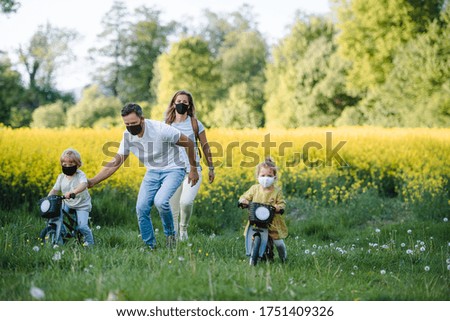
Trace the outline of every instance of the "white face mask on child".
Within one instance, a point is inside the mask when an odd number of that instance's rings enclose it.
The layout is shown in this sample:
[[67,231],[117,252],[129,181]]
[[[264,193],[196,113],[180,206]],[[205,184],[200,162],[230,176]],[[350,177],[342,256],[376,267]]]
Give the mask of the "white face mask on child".
[[265,188],[267,188],[274,184],[275,177],[265,177],[261,176],[257,178],[259,179],[258,180],[259,184]]

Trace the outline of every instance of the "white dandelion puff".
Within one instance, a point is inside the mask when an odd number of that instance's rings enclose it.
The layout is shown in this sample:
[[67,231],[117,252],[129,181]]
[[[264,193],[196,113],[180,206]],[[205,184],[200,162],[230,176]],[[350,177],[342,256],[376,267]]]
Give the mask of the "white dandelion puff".
[[108,294],[107,299],[105,300],[110,301],[117,301],[118,299],[118,291],[110,291]]
[[407,245],[405,243],[400,243],[402,244],[399,246],[404,247]]
[[406,254],[411,254],[414,252],[410,249],[407,249],[406,252]]
[[45,298],[45,292],[41,289],[37,287],[33,286],[30,289],[30,294],[34,299],[41,300]]
[[98,230],[102,229],[101,228],[101,226],[97,225],[96,228]]
[[52,260],[57,261],[61,260],[61,252],[57,251],[57,253],[56,251],[52,258]]
[[412,234],[412,230],[410,229],[408,229],[407,232],[408,234]]
[[381,275],[385,275],[386,273],[386,271],[385,270],[381,270],[380,273]]
[[376,228],[375,231],[376,233],[380,233],[382,231],[380,229]]
[[443,219],[444,222],[448,222],[448,218],[446,217],[444,218]]
[[425,266],[424,269],[426,272],[430,271],[430,267],[429,266]]
[[31,249],[33,249],[33,251],[38,252],[40,250],[39,246],[35,246]]

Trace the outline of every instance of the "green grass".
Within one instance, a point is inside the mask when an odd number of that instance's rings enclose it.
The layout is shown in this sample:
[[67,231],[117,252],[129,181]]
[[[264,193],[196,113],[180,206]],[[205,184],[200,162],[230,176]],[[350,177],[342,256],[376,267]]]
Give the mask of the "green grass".
[[[105,300],[109,299],[130,300],[384,300],[450,300],[450,222],[445,222],[444,217],[429,219],[420,218],[402,202],[395,198],[382,198],[369,192],[349,202],[331,207],[321,206],[303,199],[290,199],[287,218],[290,234],[286,241],[289,259],[282,265],[277,257],[274,263],[249,266],[244,251],[244,240],[241,226],[232,226],[217,234],[205,233],[193,223],[189,242],[179,244],[172,250],[164,248],[164,238],[159,217],[153,213],[153,220],[158,230],[157,239],[161,245],[158,250],[151,252],[145,249],[140,239],[135,217],[133,213],[123,224],[99,224],[94,217],[93,230],[97,245],[93,248],[84,248],[73,242],[55,249],[44,247],[37,241],[37,236],[46,223],[35,212],[25,208],[12,211],[0,211],[1,234],[0,239],[0,300],[33,300],[29,289],[34,286],[44,290],[46,300]],[[240,210],[236,209],[236,215],[246,216]]]

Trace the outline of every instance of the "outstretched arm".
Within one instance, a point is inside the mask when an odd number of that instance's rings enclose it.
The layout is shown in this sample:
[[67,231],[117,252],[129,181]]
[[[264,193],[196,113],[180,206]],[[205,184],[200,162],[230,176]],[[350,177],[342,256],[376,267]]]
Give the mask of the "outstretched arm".
[[211,183],[214,181],[215,177],[214,169],[211,152],[209,144],[207,140],[205,131],[203,131],[199,134],[199,138],[202,149],[206,159],[207,165],[208,163],[209,172],[208,177],[209,175],[209,182]]
[[107,163],[97,175],[91,179],[88,179],[88,187],[90,188],[108,178],[115,173],[120,166],[121,166],[128,156],[128,155],[115,154],[114,159]]
[[186,136],[183,134],[181,134],[179,139],[176,143],[176,145],[183,147],[184,147],[188,156],[190,165],[190,169],[188,179],[188,183],[191,183],[191,186],[193,186],[198,182],[199,178],[196,163],[194,147],[194,143]]

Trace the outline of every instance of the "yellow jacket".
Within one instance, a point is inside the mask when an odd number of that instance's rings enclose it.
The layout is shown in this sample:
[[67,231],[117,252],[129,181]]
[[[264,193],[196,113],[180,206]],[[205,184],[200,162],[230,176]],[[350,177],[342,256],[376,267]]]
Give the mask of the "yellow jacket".
[[[283,196],[282,192],[280,188],[276,186],[270,191],[265,191],[260,184],[255,184],[240,197],[245,199],[251,202],[261,203],[267,205],[278,206],[282,209],[285,209],[286,203]],[[274,240],[286,238],[288,234],[288,230],[283,215],[276,213],[272,222],[269,228],[269,236]],[[244,236],[249,225],[248,222],[244,234]]]

